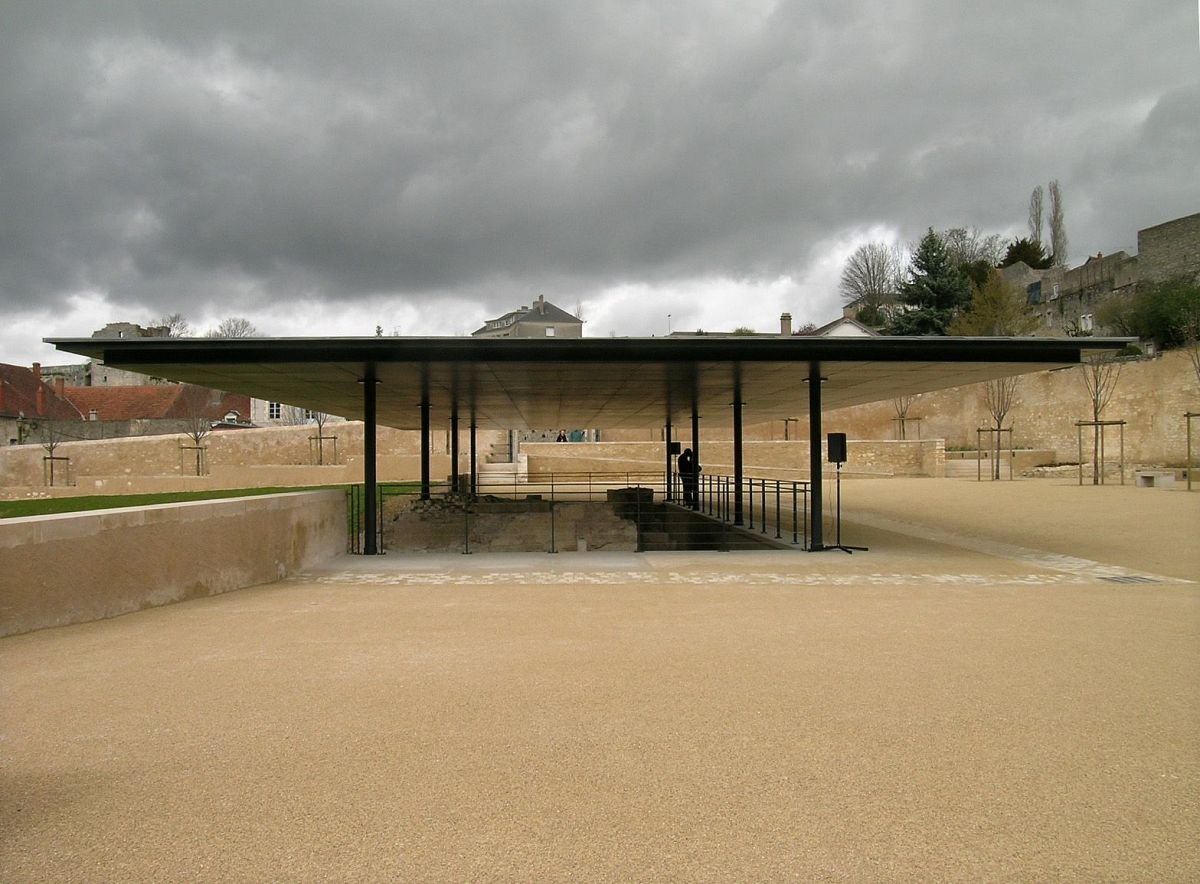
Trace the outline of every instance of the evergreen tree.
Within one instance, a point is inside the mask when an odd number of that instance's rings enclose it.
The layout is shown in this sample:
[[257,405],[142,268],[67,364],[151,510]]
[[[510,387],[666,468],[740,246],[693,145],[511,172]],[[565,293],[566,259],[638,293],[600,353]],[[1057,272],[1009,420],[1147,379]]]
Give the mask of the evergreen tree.
[[957,314],[969,306],[971,298],[971,290],[967,279],[951,261],[942,239],[930,228],[926,235],[922,238],[914,255],[908,277],[900,286],[900,299],[903,309],[892,322],[888,332],[894,335],[946,335],[948,326]]
[[1043,247],[1039,241],[1031,239],[1019,238],[1009,244],[1004,256],[997,266],[1006,267],[1022,261],[1033,269],[1048,269],[1052,264],[1052,260],[1045,256]]

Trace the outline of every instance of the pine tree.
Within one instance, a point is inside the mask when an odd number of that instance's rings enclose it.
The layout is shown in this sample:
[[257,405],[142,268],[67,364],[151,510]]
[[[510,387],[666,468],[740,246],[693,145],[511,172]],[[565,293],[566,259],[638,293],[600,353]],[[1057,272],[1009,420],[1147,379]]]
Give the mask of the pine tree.
[[913,255],[909,277],[900,286],[900,300],[904,308],[894,319],[888,331],[895,335],[946,335],[948,326],[957,314],[969,306],[971,295],[970,285],[959,269],[954,266],[940,237],[930,228]]

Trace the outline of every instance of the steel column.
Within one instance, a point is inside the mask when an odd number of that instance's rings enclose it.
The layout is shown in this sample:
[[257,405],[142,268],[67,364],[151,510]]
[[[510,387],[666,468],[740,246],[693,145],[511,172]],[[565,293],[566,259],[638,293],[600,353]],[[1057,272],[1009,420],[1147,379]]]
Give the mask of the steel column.
[[430,499],[430,419],[431,404],[426,398],[420,403],[421,421],[421,478],[420,499],[425,500]]
[[740,370],[735,367],[735,377],[733,407],[733,454],[734,464],[733,525],[743,525],[743,454],[742,407]]
[[378,531],[377,492],[377,444],[376,433],[377,427],[376,406],[377,392],[376,387],[375,364],[367,364],[363,385],[364,431],[364,543],[363,550],[365,555],[378,555],[377,535]]
[[696,472],[695,480],[695,484],[697,491],[693,498],[693,509],[700,510],[699,479],[699,473],[701,468],[700,449],[699,415],[695,405],[693,405],[692,414],[692,440],[693,468]]
[[823,549],[822,478],[822,419],[821,368],[819,360],[810,361],[808,382],[809,386],[810,458],[810,476],[811,538],[810,551],[819,551]]
[[459,421],[457,404],[453,404],[452,408],[450,425],[451,445],[450,455],[451,463],[451,490],[456,493],[460,490],[458,480],[459,458]]
[[477,459],[477,429],[474,418],[472,417],[469,430],[470,470],[470,495],[473,497],[477,496],[478,490]]
[[665,501],[672,501],[672,464],[671,455],[672,433],[672,425],[669,418],[665,425],[665,457],[666,461],[665,468]]

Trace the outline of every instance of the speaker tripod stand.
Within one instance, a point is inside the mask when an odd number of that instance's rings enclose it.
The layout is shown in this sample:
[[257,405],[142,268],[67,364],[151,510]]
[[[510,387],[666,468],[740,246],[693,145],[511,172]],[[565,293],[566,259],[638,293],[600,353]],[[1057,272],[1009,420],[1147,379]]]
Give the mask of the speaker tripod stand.
[[868,551],[868,547],[847,545],[842,543],[841,534],[841,494],[840,487],[843,462],[839,460],[836,464],[836,495],[837,499],[836,508],[836,544],[823,546],[820,551],[839,550],[852,555],[854,551]]

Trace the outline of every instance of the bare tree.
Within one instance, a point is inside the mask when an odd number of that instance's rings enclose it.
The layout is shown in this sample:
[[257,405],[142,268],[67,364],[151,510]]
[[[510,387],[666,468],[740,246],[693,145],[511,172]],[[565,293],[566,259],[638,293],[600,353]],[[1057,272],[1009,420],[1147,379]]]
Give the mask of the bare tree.
[[1028,222],[1031,241],[1041,244],[1042,240],[1043,220],[1044,213],[1043,202],[1043,187],[1039,184],[1033,190],[1030,197],[1028,216]]
[[201,409],[184,419],[184,435],[190,440],[195,459],[195,476],[204,476],[205,468],[204,458],[205,448],[202,441],[212,432],[212,421]]
[[41,427],[41,444],[47,455],[45,462],[48,466],[48,473],[47,484],[52,487],[55,485],[55,468],[57,461],[62,459],[56,456],[55,451],[63,440],[61,432],[53,420],[46,420]]
[[1057,180],[1052,180],[1049,184],[1051,253],[1055,266],[1066,267],[1068,258],[1068,238],[1065,230],[1063,201],[1060,187]]
[[869,324],[883,324],[897,299],[901,260],[896,248],[883,242],[871,242],[859,246],[848,259],[842,274],[839,288],[845,305],[859,304],[859,319]]
[[985,234],[977,228],[959,228],[948,228],[940,234],[949,259],[954,265],[961,266],[983,262],[992,267],[998,265],[1005,253],[1007,242],[1000,234]]
[[316,426],[317,460],[317,465],[323,465],[323,445],[325,438],[323,428],[329,417],[327,413],[320,411],[311,412],[313,424]]
[[190,335],[192,330],[190,324],[181,313],[177,313],[167,314],[162,316],[159,321],[159,326],[167,328],[167,337],[186,337]]
[[243,317],[228,317],[220,322],[216,328],[211,330],[207,333],[207,337],[237,338],[254,336],[257,332],[256,327],[247,319]]
[[894,398],[892,402],[896,417],[898,440],[906,440],[906,422],[908,418],[908,413],[913,403],[917,397],[912,395]]
[[1098,485],[1100,481],[1100,466],[1099,459],[1101,432],[1099,422],[1112,397],[1120,377],[1121,365],[1116,356],[1095,357],[1081,365],[1084,383],[1089,395],[1092,411],[1093,433],[1093,484]]
[[1019,380],[1018,375],[985,382],[985,404],[994,422],[993,469],[993,479],[1000,479],[1000,463],[1001,441],[1004,420],[1016,401],[1016,392]]
[[190,448],[193,452],[195,460],[195,475],[202,476],[206,472],[204,439],[212,432],[213,420],[211,412],[215,403],[219,402],[219,395],[213,391],[191,385],[184,385],[180,391],[180,408],[176,413],[180,415],[183,423],[183,435],[191,442],[191,446],[181,443],[181,448]]

